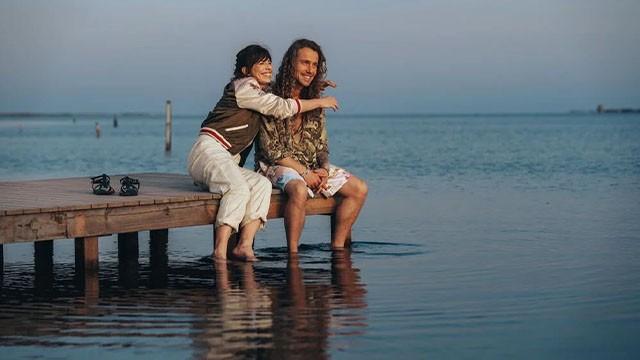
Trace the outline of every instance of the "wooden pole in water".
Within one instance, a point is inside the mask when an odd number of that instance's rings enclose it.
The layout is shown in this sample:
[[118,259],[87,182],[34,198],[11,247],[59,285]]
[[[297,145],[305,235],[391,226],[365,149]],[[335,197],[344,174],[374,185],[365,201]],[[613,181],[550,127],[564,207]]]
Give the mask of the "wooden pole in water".
[[165,151],[167,152],[171,151],[171,144],[172,118],[171,101],[167,99],[165,106],[165,112],[166,116],[165,123]]

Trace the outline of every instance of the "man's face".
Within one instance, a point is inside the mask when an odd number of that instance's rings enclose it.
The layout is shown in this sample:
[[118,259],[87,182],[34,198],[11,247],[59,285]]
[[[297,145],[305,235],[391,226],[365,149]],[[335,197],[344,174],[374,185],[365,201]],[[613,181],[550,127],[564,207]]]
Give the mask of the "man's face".
[[319,60],[319,56],[317,52],[309,48],[305,47],[298,50],[296,58],[294,64],[294,76],[298,84],[302,87],[307,87],[311,84],[315,77],[317,73],[318,62]]

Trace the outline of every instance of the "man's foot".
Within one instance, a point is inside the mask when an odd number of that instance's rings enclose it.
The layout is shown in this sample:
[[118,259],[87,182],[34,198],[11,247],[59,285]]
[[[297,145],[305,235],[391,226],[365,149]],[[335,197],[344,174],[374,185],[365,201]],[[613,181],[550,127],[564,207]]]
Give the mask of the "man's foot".
[[332,241],[331,244],[331,249],[334,251],[339,251],[347,249],[347,247],[345,246],[345,242],[347,241],[338,242],[336,241]]
[[249,262],[253,262],[258,261],[258,260],[254,253],[252,248],[248,247],[237,247],[232,250],[232,255],[235,260],[237,260]]

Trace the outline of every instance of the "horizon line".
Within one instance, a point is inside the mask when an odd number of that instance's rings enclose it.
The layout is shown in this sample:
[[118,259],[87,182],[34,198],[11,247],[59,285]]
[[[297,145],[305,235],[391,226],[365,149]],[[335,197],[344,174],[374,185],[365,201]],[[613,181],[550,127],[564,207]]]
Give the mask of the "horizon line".
[[[527,111],[483,112],[413,112],[361,113],[357,112],[353,113],[327,113],[334,117],[407,117],[452,116],[483,116],[490,115],[494,116],[515,115],[556,115],[579,114],[597,114],[596,110],[568,110],[566,111],[549,111],[535,112]],[[164,112],[127,111],[121,112],[106,112],[102,111],[90,112],[74,112],[63,111],[59,112],[0,112],[0,117],[103,117],[107,116],[128,117],[146,117],[153,118],[167,116]],[[175,113],[171,116],[180,118],[193,117],[199,117],[204,116],[201,114]]]

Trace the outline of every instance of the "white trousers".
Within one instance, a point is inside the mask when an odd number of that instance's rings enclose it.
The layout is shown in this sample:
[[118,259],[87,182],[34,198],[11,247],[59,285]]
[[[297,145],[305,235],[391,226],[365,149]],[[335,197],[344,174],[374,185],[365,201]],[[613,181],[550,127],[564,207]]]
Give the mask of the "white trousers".
[[203,134],[198,137],[191,150],[188,159],[188,171],[195,183],[212,193],[222,194],[218,209],[215,227],[225,224],[231,226],[236,232],[246,224],[257,219],[262,220],[262,225],[266,224],[272,190],[272,186],[269,180],[256,172],[245,169],[238,166],[240,155],[232,155],[210,136]]

